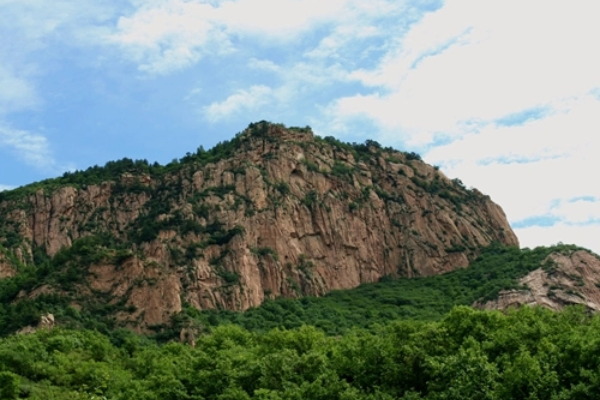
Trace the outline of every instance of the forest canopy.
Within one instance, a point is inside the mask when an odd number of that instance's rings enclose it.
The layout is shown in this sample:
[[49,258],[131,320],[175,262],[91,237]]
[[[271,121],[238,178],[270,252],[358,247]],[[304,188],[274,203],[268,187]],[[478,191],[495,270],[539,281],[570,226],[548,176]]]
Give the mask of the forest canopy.
[[131,333],[122,332],[120,338],[112,341],[98,332],[57,329],[0,339],[0,399],[121,399],[126,400],[285,399],[592,399],[600,393],[600,317],[591,315],[581,308],[570,308],[558,313],[544,309],[524,307],[504,314],[497,311],[478,311],[462,306],[453,309],[439,322],[394,321],[370,331],[356,328],[341,336],[328,336],[315,327],[305,326],[291,330],[277,329],[264,333],[254,333],[235,325],[223,325],[197,338],[195,347],[174,342],[158,345]]

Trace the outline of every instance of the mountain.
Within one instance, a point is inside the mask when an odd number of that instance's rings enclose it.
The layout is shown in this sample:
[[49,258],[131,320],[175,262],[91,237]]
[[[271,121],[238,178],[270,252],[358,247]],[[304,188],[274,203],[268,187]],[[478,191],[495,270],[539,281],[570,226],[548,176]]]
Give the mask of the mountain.
[[290,128],[262,121],[207,151],[202,148],[165,166],[127,159],[0,193],[0,278],[0,301],[20,307],[21,324],[37,319],[44,308],[67,306],[71,313],[100,313],[113,319],[119,325],[144,331],[149,327],[168,324],[172,315],[185,308],[245,310],[277,297],[319,296],[336,289],[347,289],[385,278],[429,276],[467,267],[484,246],[497,242],[511,247],[519,244],[501,208],[475,189],[466,189],[459,180],[450,180],[437,168],[424,163],[418,155],[381,147],[376,141],[348,145],[330,137],[315,137],[309,128]]
[[[126,159],[0,193],[0,399],[88,398],[141,399],[499,399],[588,399],[600,391],[600,314],[600,283],[600,257],[572,244],[521,250],[500,208],[475,189],[470,190],[422,162],[418,155],[381,147],[375,142],[348,144],[312,135],[309,128],[292,128],[261,122],[208,151],[201,149],[165,166]],[[504,310],[482,312],[473,307]],[[121,326],[151,335],[137,335]]]

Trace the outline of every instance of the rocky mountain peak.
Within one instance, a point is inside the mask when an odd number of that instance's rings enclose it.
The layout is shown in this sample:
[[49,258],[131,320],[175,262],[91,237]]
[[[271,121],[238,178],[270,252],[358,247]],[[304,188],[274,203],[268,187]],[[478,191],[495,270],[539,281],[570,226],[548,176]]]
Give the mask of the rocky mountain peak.
[[149,326],[168,323],[171,316],[186,307],[244,309],[261,304],[265,299],[283,296],[321,295],[333,289],[346,289],[387,276],[408,277],[432,275],[466,267],[482,247],[494,242],[515,246],[519,244],[501,208],[480,192],[465,188],[459,180],[450,180],[437,168],[424,163],[417,154],[384,148],[375,141],[351,144],[314,135],[309,127],[295,129],[262,121],[249,126],[245,131],[207,151],[203,148],[165,166],[126,159],[0,194],[0,270],[5,277],[16,272],[22,265],[36,265],[39,271],[39,280],[20,293],[21,299],[53,294],[66,299],[77,309],[85,310],[102,305],[120,323],[142,331]]

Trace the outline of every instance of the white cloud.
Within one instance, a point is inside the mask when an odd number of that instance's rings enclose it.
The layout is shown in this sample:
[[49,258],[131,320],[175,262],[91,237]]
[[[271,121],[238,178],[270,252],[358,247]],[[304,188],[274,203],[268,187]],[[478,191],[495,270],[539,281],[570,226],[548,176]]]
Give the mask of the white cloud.
[[[199,0],[165,0],[148,2],[136,2],[138,8],[130,15],[120,17],[109,42],[120,46],[124,51],[125,57],[138,64],[140,70],[151,75],[164,75],[186,68],[199,62],[205,57],[220,56],[245,49],[244,43],[256,47],[280,47],[286,44],[297,44],[301,36],[323,26],[333,31],[321,41],[317,48],[299,52],[308,57],[333,57],[339,47],[354,44],[357,40],[390,33],[376,23],[376,19],[400,13],[403,9],[404,2],[376,0],[367,3],[359,0],[331,0],[324,2],[320,0],[236,0],[212,2]],[[254,66],[262,66],[254,61]]]
[[104,35],[103,26],[112,16],[114,11],[107,0],[82,0],[75,2],[68,0],[56,0],[52,2],[33,0],[6,1],[2,2],[2,12],[0,12],[0,35],[3,39],[0,45],[0,78],[1,86],[0,97],[9,97],[14,101],[21,97],[28,99],[22,102],[27,106],[38,99],[34,79],[44,74],[65,51],[73,46],[85,46],[101,43]]
[[34,86],[27,77],[19,76],[5,66],[0,65],[0,115],[7,114],[11,112],[20,111],[34,107],[39,103],[39,98]]
[[590,1],[581,1],[573,3],[536,1],[523,2],[511,1],[482,2],[476,1],[448,1],[441,9],[427,15],[409,31],[385,57],[376,70],[356,70],[353,76],[365,85],[372,86],[378,94],[350,96],[332,103],[329,112],[343,116],[358,112],[369,116],[388,132],[400,130],[406,135],[405,139],[414,144],[427,144],[435,140],[437,132],[447,136],[461,135],[464,123],[494,120],[510,114],[558,100],[584,94],[594,87],[600,86],[600,59],[591,51],[595,46],[595,37],[600,37],[600,26],[594,19],[596,4]]
[[[75,2],[68,0],[56,0],[52,2],[46,2],[35,0],[20,0],[18,1],[4,1],[2,12],[0,16],[0,31],[6,40],[0,48],[2,53],[9,53],[18,59],[9,61],[18,63],[35,51],[41,51],[59,42],[64,45],[89,45],[90,43],[99,44],[105,34],[103,26],[113,17],[115,9],[109,0],[82,0]],[[54,52],[58,49],[53,47]]]
[[[281,67],[269,61],[251,59],[248,67],[271,73],[271,77],[277,77],[281,83],[273,87],[262,85],[253,85],[246,89],[239,89],[222,101],[216,101],[202,108],[204,116],[211,123],[217,122],[234,115],[238,115],[242,112],[247,112],[250,120],[262,119],[273,120],[280,120],[280,116],[295,112],[298,105],[294,103],[294,99],[301,99],[316,88],[324,89],[340,82],[347,81],[347,74],[339,64],[327,65],[298,62],[288,68]],[[306,120],[309,116],[303,116]]]
[[0,148],[7,147],[13,151],[28,164],[41,169],[55,168],[55,162],[52,156],[47,139],[42,135],[22,130],[14,129],[6,126],[0,125]]
[[226,52],[230,46],[228,40],[217,28],[214,22],[216,10],[212,5],[196,2],[188,2],[180,0],[173,0],[157,3],[147,3],[142,6],[130,17],[120,17],[117,26],[117,32],[109,39],[114,43],[118,44],[124,48],[127,56],[140,65],[140,70],[153,74],[164,74],[184,68],[197,62],[209,50],[204,47],[211,46],[214,52]]
[[600,236],[600,224],[580,225],[571,225],[562,223],[549,227],[543,227],[537,226],[515,229],[515,232],[519,238],[521,247],[527,247],[532,248],[537,246],[555,244],[561,242],[567,244],[575,244],[589,249],[600,255],[600,242],[598,239]]
[[217,20],[225,26],[227,30],[235,34],[255,34],[267,36],[272,40],[288,40],[293,39],[299,34],[307,31],[317,24],[329,21],[344,12],[349,0],[329,0],[325,2],[320,0],[239,0],[237,1],[226,1],[221,3]]
[[434,148],[424,155],[427,161],[441,166],[448,175],[461,178],[466,184],[476,187],[488,194],[504,208],[510,220],[514,222],[551,212],[552,204],[574,198],[588,196],[600,198],[600,187],[589,178],[591,171],[600,170],[600,158],[596,157],[600,150],[600,138],[597,134],[600,130],[600,101],[591,96],[583,96],[576,99],[557,103],[543,119],[532,120],[516,126],[499,126],[492,123],[453,142]]
[[275,63],[269,60],[265,59],[257,59],[253,57],[249,60],[248,65],[249,68],[259,70],[270,72],[281,72],[281,67]]
[[1,191],[10,190],[14,188],[13,186],[12,186],[0,184],[0,193]]
[[143,4],[133,15],[119,18],[116,32],[110,39],[124,48],[127,56],[139,65],[140,70],[152,74],[167,74],[190,66],[198,62],[205,56],[223,55],[235,51],[230,39],[235,36],[254,35],[268,36],[269,40],[277,42],[294,37],[298,33],[307,29],[325,16],[334,14],[343,4],[345,0],[335,0],[324,3],[316,0],[299,1],[295,0],[249,0],[227,1],[211,4],[199,1],[170,0]]
[[311,60],[344,60],[351,61],[354,65],[372,56],[371,51],[375,49],[369,40],[380,39],[376,46],[381,46],[401,29],[399,25],[403,19],[402,13],[406,8],[405,2],[391,2],[380,0],[374,0],[369,2],[359,1],[347,1],[344,7],[340,7],[340,12],[331,13],[331,30],[326,36],[322,37],[316,46],[305,51],[303,55]]
[[536,160],[572,156],[590,162],[595,162],[595,154],[600,145],[600,136],[596,135],[600,127],[600,120],[597,116],[600,111],[600,100],[588,95],[554,103],[547,108],[543,118],[528,120],[521,124],[510,126],[503,126],[493,122],[482,124],[471,130],[467,128],[463,137],[446,145],[434,147],[427,155],[435,162],[443,160],[450,163],[459,162],[479,162],[501,160],[505,162],[513,161]]
[[248,112],[255,111],[261,106],[269,102],[274,94],[273,90],[267,86],[251,86],[248,90],[239,90],[221,102],[215,102],[204,108],[204,113],[207,119],[212,122],[216,122],[224,119],[234,114],[244,111]]
[[600,221],[600,198],[587,197],[582,199],[577,199],[570,201],[562,201],[551,209],[550,215],[555,216],[563,220],[569,221],[572,224],[581,224],[590,223],[594,221]]

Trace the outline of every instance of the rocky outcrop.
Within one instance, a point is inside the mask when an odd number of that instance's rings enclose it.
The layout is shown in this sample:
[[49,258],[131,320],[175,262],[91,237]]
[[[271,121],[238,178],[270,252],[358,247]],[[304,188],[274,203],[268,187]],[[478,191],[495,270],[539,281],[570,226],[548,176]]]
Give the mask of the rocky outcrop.
[[498,241],[507,245],[519,245],[501,208],[476,190],[469,190],[412,154],[382,148],[374,142],[352,146],[329,139],[316,138],[306,129],[286,129],[279,125],[255,124],[232,141],[205,154],[200,151],[160,174],[129,172],[103,184],[63,186],[53,190],[43,188],[23,200],[0,203],[0,212],[23,239],[12,251],[21,251],[23,262],[31,262],[34,249],[42,250],[51,257],[90,236],[111,236],[100,248],[101,257],[89,257],[89,251],[77,261],[87,283],[78,287],[81,296],[99,296],[112,304],[126,304],[117,314],[118,319],[136,327],[168,323],[169,317],[187,305],[200,309],[220,307],[241,310],[261,304],[267,297],[320,295],[334,289],[346,289],[390,275],[411,277],[437,274],[468,266],[480,247]]
[[13,276],[16,274],[16,270],[5,254],[1,251],[0,252],[0,279],[1,279]]
[[47,314],[40,317],[40,320],[36,326],[27,326],[23,328],[16,333],[20,334],[28,334],[36,332],[38,330],[50,330],[54,328],[55,320],[53,314]]
[[523,305],[535,306],[540,305],[553,310],[559,310],[568,305],[584,305],[588,310],[600,311],[600,259],[595,255],[583,250],[579,250],[568,253],[552,253],[545,261],[542,267],[531,272],[518,281],[527,289],[502,291],[496,300],[489,301],[483,304],[478,303],[474,305],[480,308],[502,310]]

